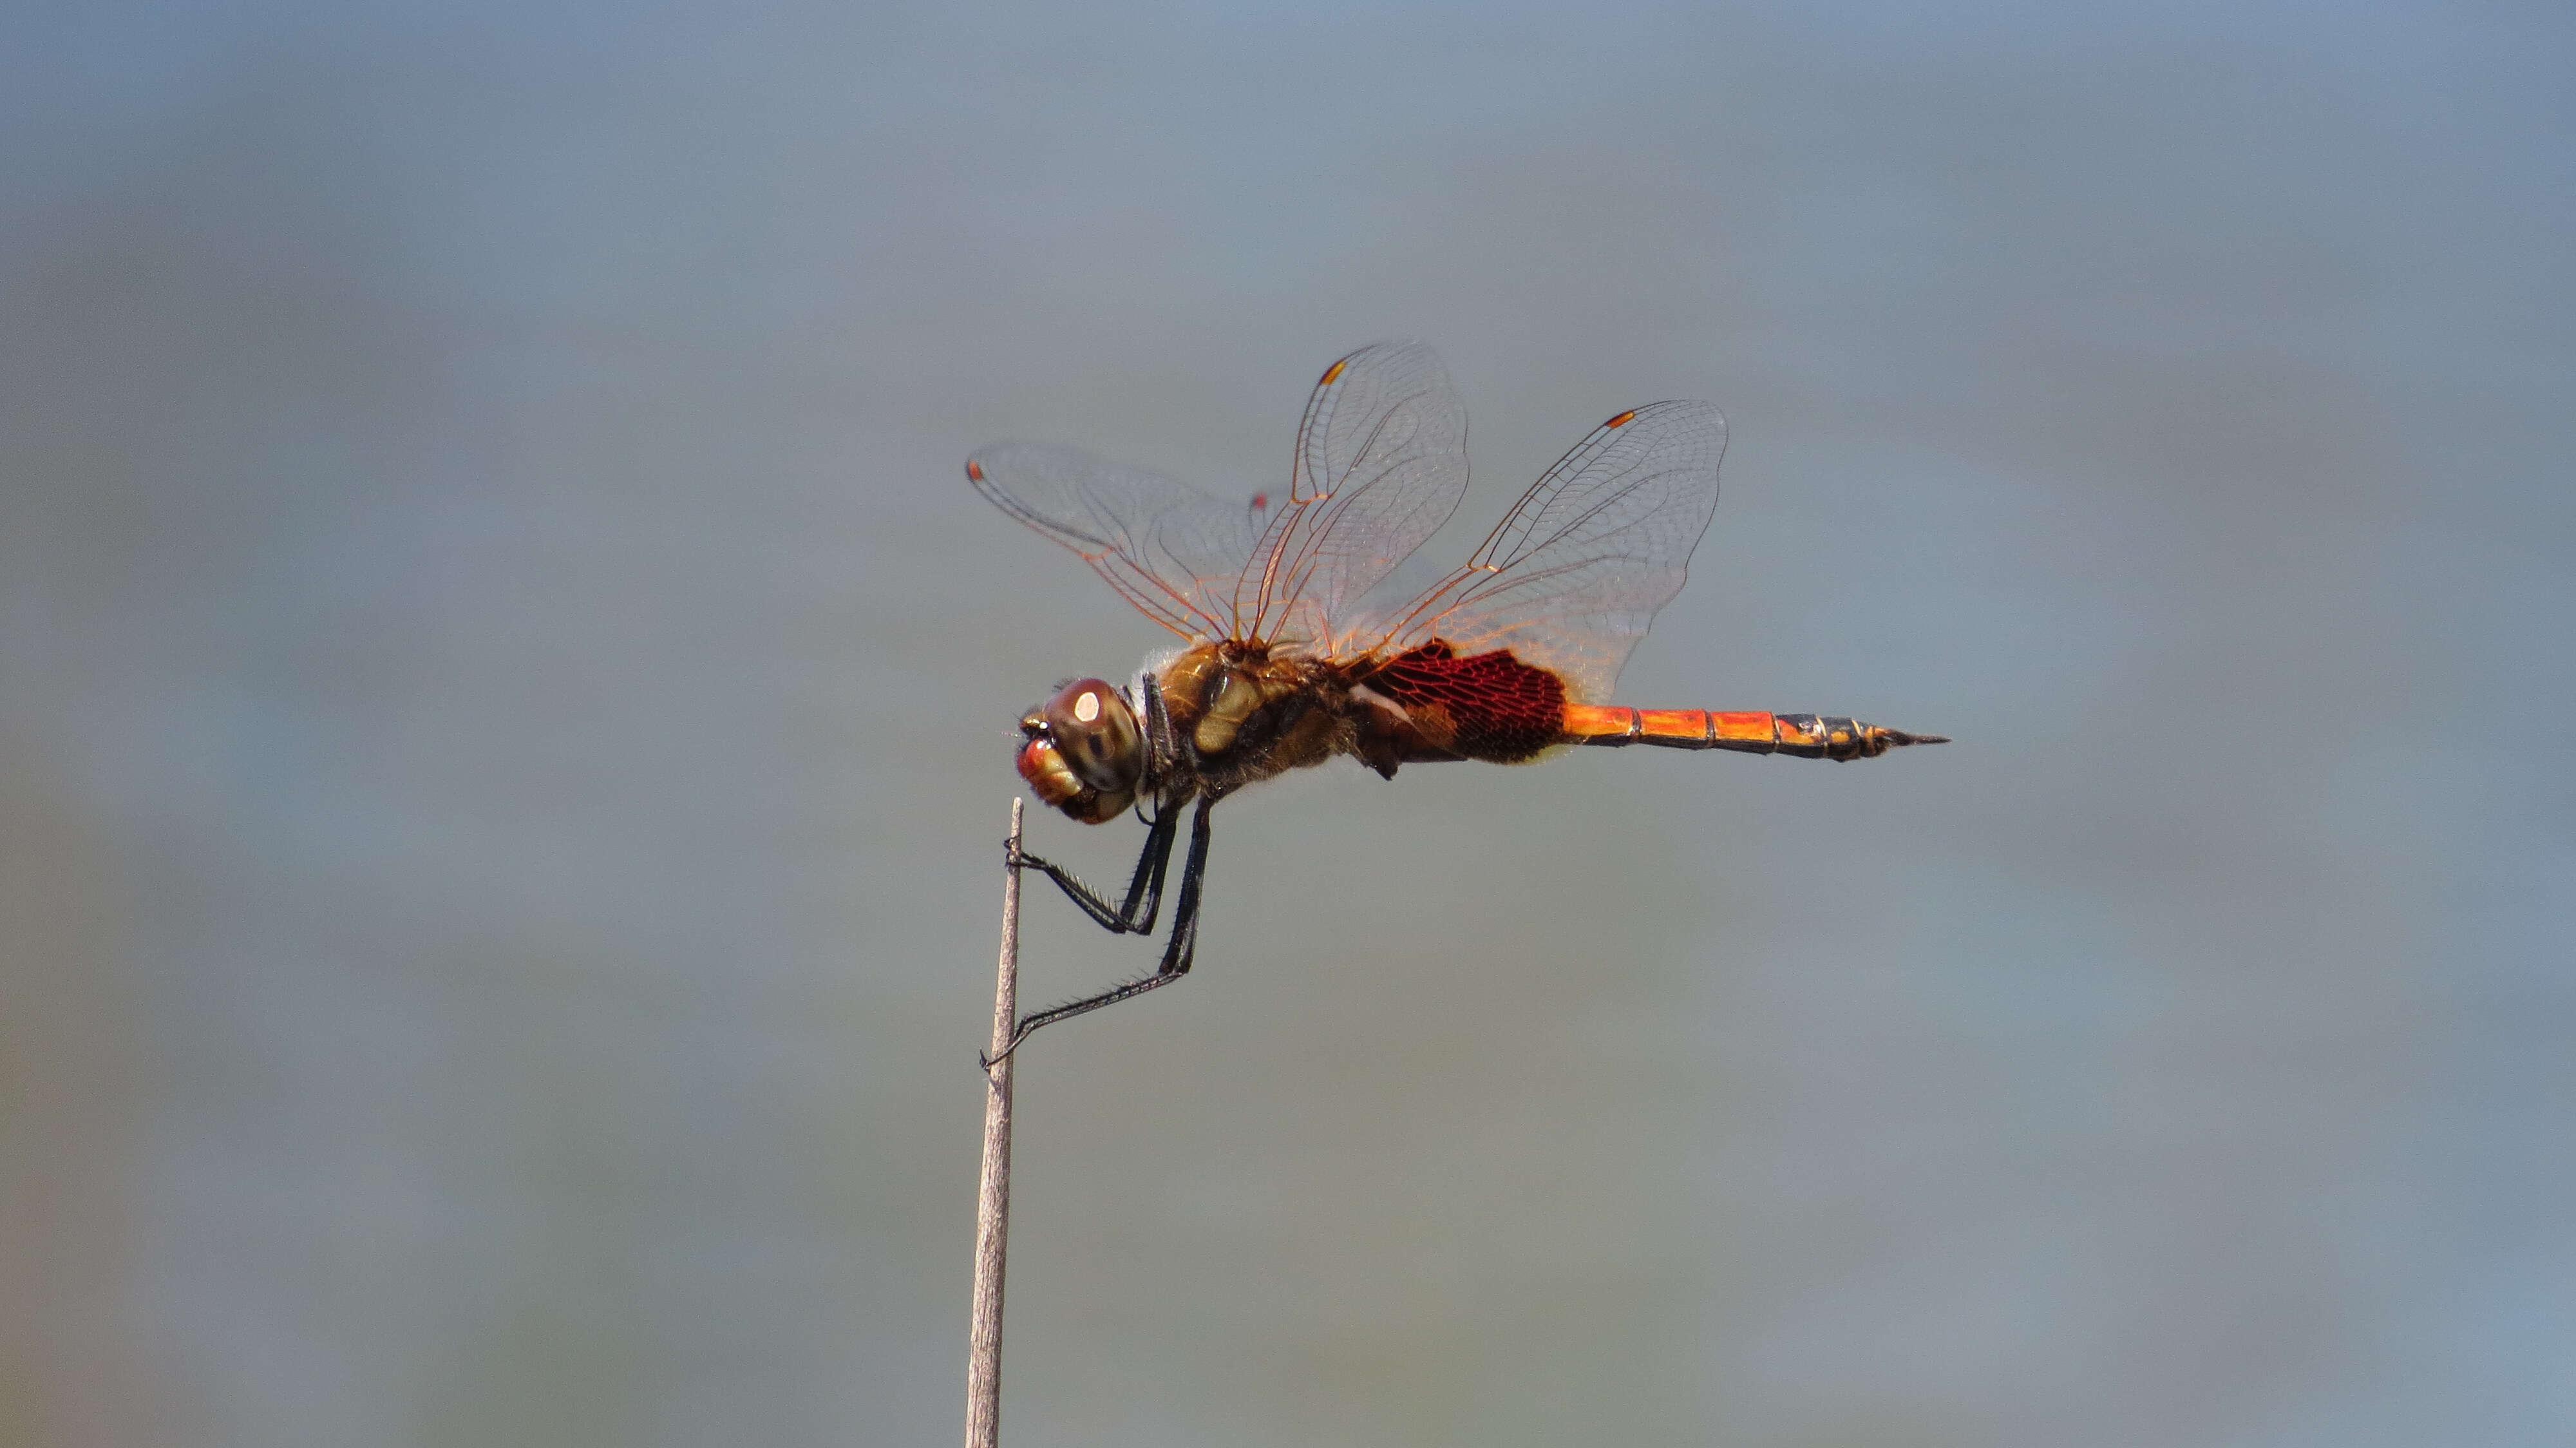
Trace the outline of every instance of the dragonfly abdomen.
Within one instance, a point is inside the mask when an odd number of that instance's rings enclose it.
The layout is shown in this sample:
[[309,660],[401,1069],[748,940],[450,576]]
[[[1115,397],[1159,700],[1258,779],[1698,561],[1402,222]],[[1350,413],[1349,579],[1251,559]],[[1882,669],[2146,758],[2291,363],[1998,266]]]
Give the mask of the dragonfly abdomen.
[[1712,749],[1843,761],[1876,756],[1900,746],[1949,742],[1945,737],[1904,732],[1843,717],[1744,711],[1660,710],[1600,705],[1568,704],[1565,708],[1563,743],[1610,747],[1638,744],[1695,750]]

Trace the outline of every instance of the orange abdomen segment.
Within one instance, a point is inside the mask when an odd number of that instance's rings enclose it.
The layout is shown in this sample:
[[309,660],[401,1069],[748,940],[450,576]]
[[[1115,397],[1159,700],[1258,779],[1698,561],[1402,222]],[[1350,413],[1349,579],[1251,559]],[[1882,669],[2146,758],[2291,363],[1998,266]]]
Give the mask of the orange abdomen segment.
[[1777,716],[1765,711],[1652,710],[1616,706],[1575,704],[1567,706],[1565,726],[1566,742],[1615,746],[1635,743],[1695,749],[1721,748],[1768,753],[1778,748]]
[[1874,757],[1890,748],[1919,743],[1948,742],[1940,736],[1915,735],[1842,717],[1745,711],[1654,710],[1617,706],[1568,704],[1562,742],[1611,747],[1640,744],[1689,749],[1712,749],[1840,760]]

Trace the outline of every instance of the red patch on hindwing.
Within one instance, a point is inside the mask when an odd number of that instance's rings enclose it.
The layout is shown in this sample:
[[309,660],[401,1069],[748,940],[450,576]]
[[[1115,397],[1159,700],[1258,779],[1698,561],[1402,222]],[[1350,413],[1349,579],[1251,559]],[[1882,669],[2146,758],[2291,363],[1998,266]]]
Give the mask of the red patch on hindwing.
[[1564,683],[1555,673],[1522,663],[1507,649],[1459,657],[1445,640],[1436,640],[1391,658],[1360,680],[1367,688],[1402,706],[1425,740],[1462,757],[1504,763],[1525,761],[1561,739],[1566,695]]

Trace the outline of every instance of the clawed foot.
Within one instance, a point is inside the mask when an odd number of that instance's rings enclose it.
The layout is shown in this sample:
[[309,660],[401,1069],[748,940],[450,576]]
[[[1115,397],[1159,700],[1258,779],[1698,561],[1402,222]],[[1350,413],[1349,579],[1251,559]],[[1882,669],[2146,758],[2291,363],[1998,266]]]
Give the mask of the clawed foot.
[[1017,1031],[1010,1041],[998,1055],[988,1056],[979,1050],[977,1054],[981,1068],[989,1076],[994,1067],[1009,1059],[1031,1032],[1024,1028]]

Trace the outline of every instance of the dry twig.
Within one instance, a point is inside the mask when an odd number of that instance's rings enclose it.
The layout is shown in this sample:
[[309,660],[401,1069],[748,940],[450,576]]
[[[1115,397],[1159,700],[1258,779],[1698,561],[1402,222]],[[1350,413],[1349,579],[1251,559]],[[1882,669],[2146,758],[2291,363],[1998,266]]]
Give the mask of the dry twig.
[[966,1448],[998,1448],[999,1375],[1009,1193],[1013,1060],[1008,1053],[1016,1020],[1017,950],[1023,801],[1015,798],[1012,804],[991,1051],[984,1132],[970,1332]]

